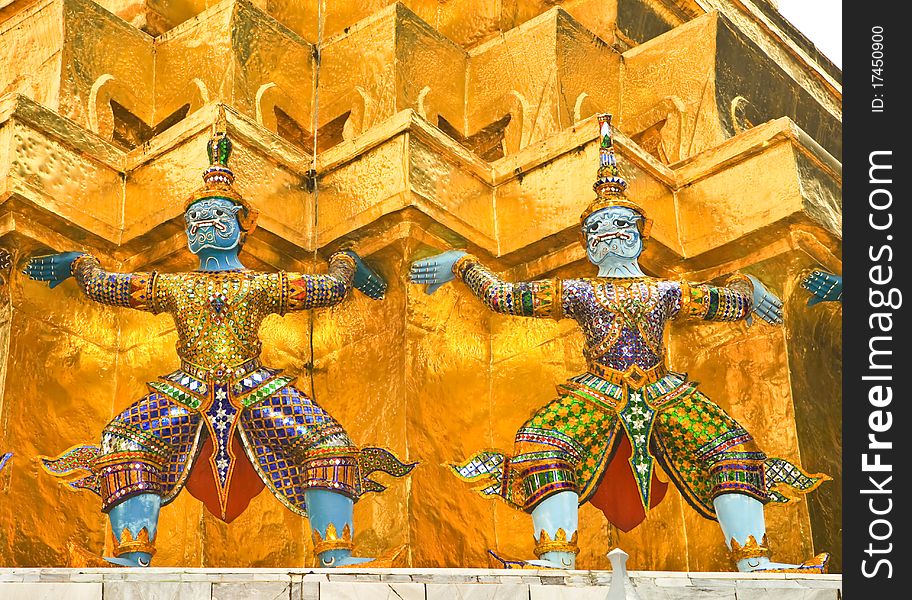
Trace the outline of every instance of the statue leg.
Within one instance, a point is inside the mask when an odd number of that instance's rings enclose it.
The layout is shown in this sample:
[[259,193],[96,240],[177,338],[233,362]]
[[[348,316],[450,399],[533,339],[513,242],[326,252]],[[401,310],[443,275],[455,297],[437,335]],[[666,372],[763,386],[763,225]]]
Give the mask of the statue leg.
[[731,493],[717,496],[713,501],[719,523],[729,550],[737,553],[739,546],[744,554],[742,559],[735,553],[737,569],[742,572],[746,572],[771,568],[793,568],[797,565],[787,565],[771,562],[766,539],[766,532],[763,505],[758,499],[742,494]]
[[748,432],[721,408],[698,391],[660,412],[656,418],[653,433],[654,451],[670,466],[666,470],[682,494],[702,515],[719,521],[727,546],[739,571],[753,571],[798,570],[806,573],[825,572],[828,554],[820,554],[799,565],[772,562],[764,518],[764,504],[769,495],[765,466],[767,459]]
[[600,410],[574,396],[566,395],[558,398],[543,407],[517,431],[514,446],[514,456],[510,462],[510,483],[505,487],[522,490],[522,497],[512,498],[513,502],[521,501],[524,509],[531,513],[533,525],[534,551],[537,560],[525,561],[530,564],[549,568],[574,569],[579,548],[577,543],[580,491],[594,472],[579,468],[588,462],[595,463],[590,457],[600,456],[606,451],[610,438],[603,433],[612,430],[617,415],[607,410]]
[[135,567],[149,567],[154,550],[153,545],[157,530],[157,526],[161,504],[161,498],[158,494],[146,493],[131,497],[113,506],[108,513],[116,545],[113,557],[104,557],[107,561],[117,565]]
[[[353,518],[353,504],[363,492],[384,488],[366,479],[360,460],[366,450],[356,447],[339,422],[296,387],[288,385],[243,413],[241,418],[244,437],[254,460],[258,461],[264,481],[281,500],[309,519],[314,545],[314,552],[321,567],[336,567],[367,563],[371,561],[390,562],[400,548],[377,559],[352,556],[354,527]],[[401,464],[389,454],[386,468],[394,469]]]
[[322,567],[338,567],[370,562],[373,558],[352,557],[354,529],[353,518],[353,500],[348,496],[332,491],[320,489],[308,489],[305,494],[308,516],[314,539],[314,551]]
[[493,450],[481,450],[460,464],[450,465],[458,478],[471,484],[486,496],[499,495],[511,506],[529,512],[532,517],[535,561],[503,557],[493,550],[488,552],[506,568],[523,568],[529,565],[546,568],[573,569],[579,549],[577,539],[580,492],[598,479],[603,471],[597,471],[598,458],[608,453],[614,436],[609,432],[616,432],[617,416],[612,410],[599,407],[575,395],[564,395],[543,406],[516,432],[512,456]]
[[795,570],[807,572],[825,572],[828,554],[823,553],[801,564],[789,564],[773,562],[767,538],[764,515],[764,505],[759,500],[744,494],[730,493],[715,497],[713,502],[726,543],[736,560],[737,567],[740,572]]
[[577,493],[572,491],[562,491],[541,501],[532,511],[533,535],[536,541],[536,554],[540,560],[527,561],[531,564],[564,569],[574,569],[577,551],[568,547],[567,540],[571,540],[578,528],[578,517],[579,497]]
[[199,420],[194,412],[158,393],[152,393],[128,407],[106,426],[101,435],[101,452],[93,466],[98,473],[103,512],[109,514],[114,540],[114,558],[104,558],[112,563],[125,566],[149,566],[153,555],[162,497],[174,492],[175,483],[187,467]]

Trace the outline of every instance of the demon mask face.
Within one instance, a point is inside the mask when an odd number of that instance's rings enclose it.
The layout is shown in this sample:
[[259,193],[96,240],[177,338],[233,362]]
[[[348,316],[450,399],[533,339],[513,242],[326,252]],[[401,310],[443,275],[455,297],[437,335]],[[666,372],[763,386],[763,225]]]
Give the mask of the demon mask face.
[[[620,206],[611,206],[595,212],[586,218],[582,226],[588,260],[600,268],[600,275],[618,270],[621,275],[637,263],[637,259],[644,249],[643,240],[639,227],[639,223],[643,217],[632,209]],[[635,271],[639,271],[638,266]]]
[[243,207],[229,200],[222,198],[206,198],[191,204],[185,212],[186,232],[190,251],[196,254],[205,249],[228,250],[236,248],[240,245],[242,232],[239,224],[237,214]]

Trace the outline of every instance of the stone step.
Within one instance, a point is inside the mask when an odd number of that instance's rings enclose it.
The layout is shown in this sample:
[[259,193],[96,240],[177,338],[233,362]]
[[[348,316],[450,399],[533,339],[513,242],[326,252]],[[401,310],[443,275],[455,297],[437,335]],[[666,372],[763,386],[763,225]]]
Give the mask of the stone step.
[[[71,600],[366,600],[605,600],[613,574],[609,571],[570,571],[463,569],[356,569],[337,570],[317,569],[179,569],[163,567],[144,569],[78,569],[44,568],[0,569],[0,598],[7,600],[48,600],[62,598]],[[842,575],[756,574],[701,572],[641,572],[630,572],[631,580],[641,600],[759,600],[770,598],[781,600],[842,600]]]

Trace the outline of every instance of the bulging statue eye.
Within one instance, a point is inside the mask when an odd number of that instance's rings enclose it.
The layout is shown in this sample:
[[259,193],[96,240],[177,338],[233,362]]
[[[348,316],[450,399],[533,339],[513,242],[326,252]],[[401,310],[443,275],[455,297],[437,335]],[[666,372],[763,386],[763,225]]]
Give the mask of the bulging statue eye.
[[630,222],[622,219],[615,219],[614,224],[616,227],[621,228],[628,227],[630,224]]
[[223,210],[219,209],[215,209],[215,215],[219,217],[223,216],[225,214]]
[[191,220],[195,220],[199,218],[199,214],[198,211],[192,211],[189,213],[189,217]]
[[598,222],[594,222],[587,225],[586,224],[586,229],[587,233],[593,233],[597,232],[599,227],[599,223]]

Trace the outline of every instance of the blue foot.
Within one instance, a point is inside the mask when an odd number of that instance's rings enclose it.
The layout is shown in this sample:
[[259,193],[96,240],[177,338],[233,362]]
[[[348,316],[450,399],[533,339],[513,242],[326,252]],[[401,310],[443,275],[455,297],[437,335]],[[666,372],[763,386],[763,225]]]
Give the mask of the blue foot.
[[367,563],[371,562],[375,560],[374,558],[360,557],[349,556],[349,557],[344,558],[337,560],[334,566],[339,567],[343,567]]
[[507,558],[500,555],[489,549],[488,552],[504,569],[554,569],[567,570],[571,567],[566,566],[562,566],[553,561],[540,559],[535,560],[513,559]]
[[141,552],[129,552],[117,557],[103,557],[105,561],[115,565],[127,567],[149,567],[151,563],[151,556],[149,553]]
[[829,553],[824,552],[815,556],[801,564],[789,564],[772,562],[767,559],[744,559],[738,562],[738,569],[743,572],[772,573],[778,572],[815,573],[822,574],[828,572]]

